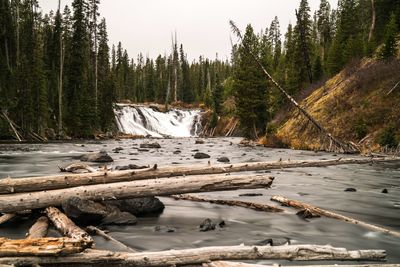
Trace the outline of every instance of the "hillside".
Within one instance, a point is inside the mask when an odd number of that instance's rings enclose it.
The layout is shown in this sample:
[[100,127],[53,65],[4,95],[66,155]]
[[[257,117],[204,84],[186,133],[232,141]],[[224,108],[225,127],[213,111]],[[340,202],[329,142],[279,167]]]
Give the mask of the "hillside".
[[[359,145],[364,152],[381,150],[380,144],[387,144],[392,147],[400,141],[400,83],[400,60],[378,61],[369,59],[353,63],[308,96],[301,103],[323,126],[335,136],[345,141],[351,141]],[[323,142],[314,127],[304,117],[295,111],[291,111],[291,115],[280,124],[274,136],[268,135],[263,143],[280,142],[289,147],[297,149],[310,149],[314,150],[323,149]]]

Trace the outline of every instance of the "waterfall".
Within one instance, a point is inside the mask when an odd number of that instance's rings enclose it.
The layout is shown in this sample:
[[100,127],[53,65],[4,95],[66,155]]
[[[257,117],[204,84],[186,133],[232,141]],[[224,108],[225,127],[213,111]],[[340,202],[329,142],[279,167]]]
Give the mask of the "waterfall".
[[172,109],[167,112],[161,112],[149,107],[137,105],[116,104],[114,109],[117,125],[120,132],[127,134],[139,135],[157,137],[164,137],[168,136],[175,137],[185,137],[198,136],[201,130],[201,110],[198,109],[194,110]]

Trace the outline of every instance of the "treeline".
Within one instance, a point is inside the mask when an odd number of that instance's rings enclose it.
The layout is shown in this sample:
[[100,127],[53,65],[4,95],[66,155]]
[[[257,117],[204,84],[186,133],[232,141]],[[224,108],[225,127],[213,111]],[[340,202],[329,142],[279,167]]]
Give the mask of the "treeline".
[[173,43],[170,55],[161,55],[154,60],[140,55],[134,61],[120,43],[115,47],[109,47],[106,20],[100,18],[99,9],[100,0],[73,0],[72,7],[66,6],[62,9],[59,3],[58,11],[47,14],[41,14],[37,0],[0,0],[0,138],[9,138],[14,135],[13,128],[23,137],[39,136],[52,138],[77,137],[89,137],[98,131],[105,132],[112,130],[114,126],[113,103],[122,100],[130,100],[134,102],[154,101],[165,104],[180,101],[188,103],[199,102],[209,102],[218,76],[223,80],[230,75],[230,65],[228,61],[211,60],[200,57],[198,61],[189,62],[182,45],[178,45],[176,39]]
[[322,81],[339,72],[347,64],[353,60],[372,56],[382,59],[394,57],[396,52],[396,39],[400,31],[400,0],[339,0],[338,9],[332,9],[328,0],[321,0],[319,9],[312,14],[307,0],[301,0],[300,5],[296,12],[296,25],[289,25],[282,44],[278,18],[276,17],[268,27],[260,33],[254,32],[252,26],[248,25],[244,34],[243,43],[236,45],[233,50],[233,88],[237,107],[237,112],[246,137],[255,138],[260,134],[274,130],[274,126],[268,123],[285,103],[285,99],[264,76],[251,56],[245,51],[244,46],[250,47],[269,72],[291,95],[296,96],[305,88]]

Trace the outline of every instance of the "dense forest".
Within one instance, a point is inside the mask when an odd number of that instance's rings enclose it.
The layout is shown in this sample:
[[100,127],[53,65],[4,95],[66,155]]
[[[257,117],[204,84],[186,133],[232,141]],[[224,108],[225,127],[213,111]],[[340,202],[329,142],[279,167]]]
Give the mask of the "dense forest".
[[[1,107],[0,134],[2,138],[11,137],[10,123],[25,136],[45,136],[49,138],[80,137],[91,137],[96,132],[107,132],[114,128],[113,103],[118,101],[145,102],[155,102],[167,105],[174,102],[204,104],[213,111],[212,123],[215,124],[219,116],[227,112],[222,103],[227,100],[234,103],[234,112],[240,119],[244,134],[250,138],[269,130],[268,123],[278,111],[287,104],[281,95],[265,78],[255,62],[243,49],[243,44],[233,45],[230,62],[217,59],[200,58],[189,63],[183,45],[173,38],[169,54],[159,55],[155,60],[141,55],[132,59],[120,43],[110,46],[108,39],[106,21],[99,13],[99,0],[74,0],[72,6],[59,7],[56,12],[42,14],[36,0],[0,0],[0,103]],[[396,39],[400,30],[400,0],[339,0],[338,9],[332,9],[328,0],[321,0],[319,9],[312,13],[306,0],[302,0],[296,12],[297,22],[286,29],[284,37],[277,16],[262,32],[256,33],[250,24],[246,28],[243,41],[250,47],[267,69],[289,93],[295,96],[306,88],[322,82],[341,70],[345,65],[355,59],[373,56],[385,61],[396,54]]]

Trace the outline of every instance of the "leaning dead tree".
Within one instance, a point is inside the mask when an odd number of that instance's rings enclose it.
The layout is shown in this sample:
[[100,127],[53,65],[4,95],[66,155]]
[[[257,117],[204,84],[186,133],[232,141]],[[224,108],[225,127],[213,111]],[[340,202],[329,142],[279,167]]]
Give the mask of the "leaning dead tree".
[[[322,134],[330,140],[330,150],[342,152],[347,153],[356,153],[360,150],[350,143],[345,143],[332,136],[332,134],[327,131],[309,112],[299,105],[295,99],[286,92],[275,80],[269,73],[265,68],[258,58],[254,53],[249,46],[245,45],[247,44],[243,42],[243,37],[241,32],[234,22],[231,19],[230,23],[232,30],[237,36],[241,42],[245,52],[249,54],[267,77],[279,90],[299,111],[301,113],[319,130]],[[334,147],[337,149],[332,149]]]

